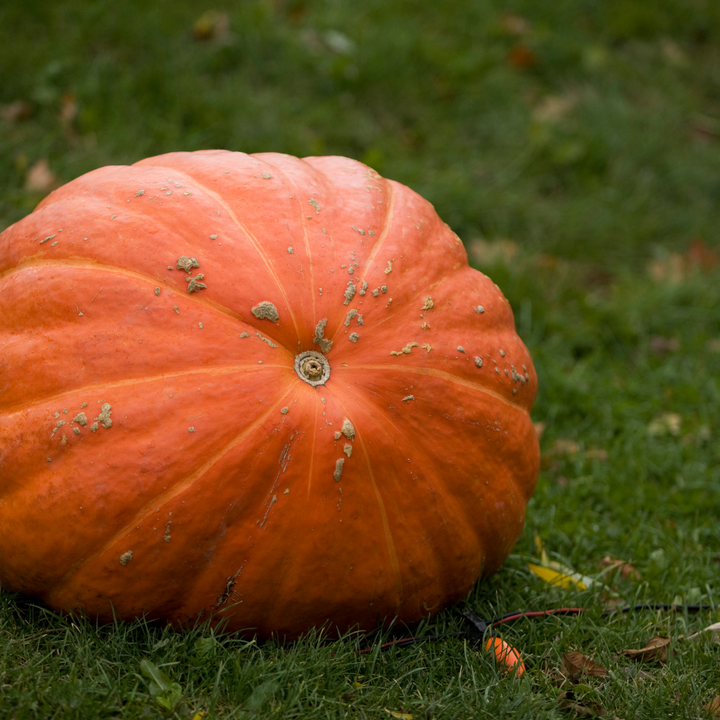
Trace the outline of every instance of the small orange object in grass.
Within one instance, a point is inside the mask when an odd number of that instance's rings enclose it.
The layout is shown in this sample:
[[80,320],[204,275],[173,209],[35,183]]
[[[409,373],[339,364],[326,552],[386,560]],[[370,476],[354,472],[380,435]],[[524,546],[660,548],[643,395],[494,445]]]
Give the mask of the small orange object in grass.
[[498,664],[502,665],[507,673],[512,673],[517,677],[522,676],[525,671],[524,662],[515,648],[500,638],[496,637],[490,637],[484,646],[487,651],[492,651]]

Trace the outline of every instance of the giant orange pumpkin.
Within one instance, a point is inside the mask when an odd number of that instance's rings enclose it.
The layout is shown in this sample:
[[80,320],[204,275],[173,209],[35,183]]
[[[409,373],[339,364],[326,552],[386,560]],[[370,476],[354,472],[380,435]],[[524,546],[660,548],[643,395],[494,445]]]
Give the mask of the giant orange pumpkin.
[[35,211],[0,235],[0,580],[3,588],[38,596],[54,609],[80,608],[102,619],[143,615],[181,623],[209,617],[226,620],[228,628],[293,637],[314,626],[373,628],[379,620],[415,621],[464,596],[479,577],[498,570],[519,536],[538,471],[538,443],[529,415],[537,387],[530,356],[515,331],[510,305],[490,279],[469,267],[462,243],[420,196],[351,159],[208,151],[162,155],[125,167],[108,167],[86,174],[52,193]]

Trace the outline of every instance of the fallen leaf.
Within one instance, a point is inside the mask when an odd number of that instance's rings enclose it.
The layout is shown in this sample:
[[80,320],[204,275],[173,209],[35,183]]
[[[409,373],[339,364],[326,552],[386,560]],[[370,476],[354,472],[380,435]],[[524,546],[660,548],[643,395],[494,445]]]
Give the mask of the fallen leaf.
[[578,573],[572,569],[556,561],[550,560],[546,551],[541,537],[536,534],[534,540],[536,551],[539,556],[539,565],[535,564],[528,564],[527,566],[532,572],[545,581],[553,585],[557,585],[565,589],[571,589],[584,590],[596,583],[593,579]]
[[584,590],[589,586],[579,578],[583,577],[567,568],[561,571],[552,568],[540,566],[533,564],[528,564],[527,567],[535,574],[547,583],[560,587],[566,590]]
[[576,102],[575,98],[570,96],[564,96],[548,95],[541,99],[535,107],[532,112],[533,119],[538,122],[549,123],[555,123],[561,120],[569,114],[575,106]]
[[601,568],[609,568],[618,572],[619,572],[622,578],[630,580],[641,581],[642,577],[638,570],[634,568],[631,564],[621,560],[614,559],[606,555],[600,562]]
[[516,35],[518,36],[530,34],[531,30],[531,24],[524,18],[515,14],[507,12],[502,14],[500,18],[500,24],[502,29],[509,35]]
[[679,340],[675,338],[667,338],[660,336],[651,336],[649,344],[652,352],[659,355],[667,354],[679,350],[680,346]]
[[593,661],[587,657],[581,652],[577,651],[563,654],[562,662],[568,676],[572,679],[585,674],[594,677],[606,677],[609,673],[605,667]]
[[551,455],[570,455],[580,452],[580,445],[574,440],[563,438],[559,438],[555,442],[550,450]]
[[17,100],[1,108],[0,113],[0,117],[9,122],[19,122],[29,119],[34,113],[34,108],[32,104],[24,100]]
[[711,718],[720,718],[720,696],[715,696],[711,701],[704,705],[705,712],[709,714]]
[[702,630],[698,632],[694,633],[687,638],[690,639],[703,639],[706,635],[706,633],[711,633],[711,638],[713,642],[720,642],[720,622],[718,622],[708,626]]
[[479,265],[484,266],[502,263],[508,266],[520,252],[519,246],[514,241],[507,239],[499,239],[491,241],[480,239],[470,240],[467,246],[468,253],[472,261]]
[[681,431],[682,416],[676,413],[670,412],[666,412],[658,415],[650,421],[647,427],[648,434],[652,436],[661,436],[666,435],[679,436]]
[[391,711],[385,708],[385,712],[386,712],[393,717],[402,720],[412,720],[413,716],[410,714],[399,712]]
[[710,270],[716,268],[720,263],[720,256],[718,251],[707,246],[703,238],[695,238],[692,242],[687,252],[687,259],[689,264],[702,270]]
[[541,439],[545,429],[547,423],[540,421],[532,423],[536,432],[539,441]]
[[715,143],[720,135],[720,130],[718,122],[716,119],[701,115],[697,115],[693,120],[690,126],[690,130],[693,137],[697,140],[706,143]]
[[676,284],[684,280],[687,276],[687,265],[683,256],[678,253],[670,253],[665,257],[651,261],[648,267],[649,273],[652,278],[658,282],[670,284]]
[[660,49],[662,54],[669,64],[679,67],[687,67],[689,63],[688,58],[678,44],[669,38],[665,38],[660,43]]
[[604,461],[608,459],[608,454],[607,450],[595,446],[591,446],[586,449],[585,454],[586,459],[595,459],[600,461]]
[[59,183],[57,175],[50,170],[47,159],[42,158],[34,163],[28,170],[25,182],[25,188],[27,192],[46,193],[55,188]]
[[192,32],[195,39],[200,41],[221,40],[227,39],[230,35],[229,24],[229,17],[226,13],[213,10],[208,10],[201,15],[194,23],[192,27]]
[[509,50],[507,57],[507,61],[510,66],[516,69],[526,69],[532,67],[537,64],[538,60],[537,56],[533,50],[523,43],[518,43]]
[[67,92],[63,94],[61,101],[60,116],[61,124],[65,127],[70,126],[76,117],[78,108],[76,97],[73,92]]
[[703,238],[697,237],[691,243],[685,254],[671,253],[650,262],[649,267],[649,273],[656,281],[676,284],[689,278],[696,271],[706,272],[715,270],[720,264],[720,253],[706,244]]
[[646,661],[656,661],[660,663],[667,663],[668,650],[671,640],[669,637],[655,636],[646,643],[645,648],[637,649],[626,649],[622,651],[626,656],[632,659]]

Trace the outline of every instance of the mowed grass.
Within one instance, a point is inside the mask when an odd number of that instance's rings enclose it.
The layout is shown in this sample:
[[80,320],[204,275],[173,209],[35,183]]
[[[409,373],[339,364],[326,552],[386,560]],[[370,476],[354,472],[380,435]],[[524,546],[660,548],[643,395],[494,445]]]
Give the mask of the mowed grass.
[[[423,193],[465,240],[473,263],[497,281],[513,305],[519,333],[532,352],[541,385],[533,418],[542,425],[543,466],[524,534],[503,570],[477,586],[466,602],[411,630],[427,636],[464,629],[460,610],[470,608],[486,620],[517,609],[588,608],[583,616],[524,619],[498,629],[527,661],[523,678],[508,677],[464,635],[379,653],[378,644],[387,635],[355,636],[330,643],[321,632],[296,644],[257,643],[201,627],[182,633],[140,621],[101,627],[84,618],[59,618],[26,598],[0,593],[0,718],[65,718],[260,717],[558,718],[579,714],[573,704],[621,718],[697,718],[720,691],[720,646],[710,634],[687,639],[718,619],[720,480],[720,273],[717,267],[720,183],[720,11],[712,2],[617,0],[605,3],[459,2],[452,3],[251,1],[225,8],[229,30],[206,42],[193,39],[193,24],[208,7],[188,2],[120,3],[24,1],[0,6],[0,106],[24,100],[24,112],[0,117],[0,227],[28,213],[47,190],[28,185],[28,171],[43,158],[60,183],[100,165],[128,163],[159,152],[217,147],[235,150],[350,155]],[[537,536],[551,558],[597,581],[587,590],[553,588],[532,574],[526,564],[538,561]],[[557,687],[564,653],[579,651],[609,669],[609,676]],[[641,647],[655,634],[673,638],[667,663],[632,661],[621,651]],[[602,615],[619,601],[710,606],[704,611],[644,611]],[[146,659],[180,686],[158,696],[140,667]],[[637,571],[626,577],[602,566],[604,557],[626,561]]]

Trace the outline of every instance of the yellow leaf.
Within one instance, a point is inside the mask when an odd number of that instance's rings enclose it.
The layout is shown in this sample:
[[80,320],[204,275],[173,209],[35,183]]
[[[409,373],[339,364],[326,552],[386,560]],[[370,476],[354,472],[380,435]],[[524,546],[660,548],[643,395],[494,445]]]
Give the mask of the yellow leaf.
[[205,712],[198,712],[193,716],[192,720],[202,720],[206,714]]
[[584,590],[589,586],[583,582],[577,574],[565,569],[567,571],[558,571],[551,568],[536,565],[532,564],[528,564],[528,568],[539,577],[546,582],[552,585],[558,586],[564,589],[569,590],[575,589],[580,590]]
[[385,709],[385,713],[386,712],[395,718],[397,718],[400,720],[412,720],[413,716],[410,714],[396,712]]

